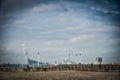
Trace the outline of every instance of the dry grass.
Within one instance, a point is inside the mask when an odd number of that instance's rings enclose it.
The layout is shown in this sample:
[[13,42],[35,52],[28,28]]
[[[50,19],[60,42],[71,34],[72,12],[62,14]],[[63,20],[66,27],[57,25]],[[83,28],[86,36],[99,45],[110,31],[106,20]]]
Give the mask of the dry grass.
[[51,71],[47,72],[0,72],[0,80],[120,80],[120,73],[118,72],[86,72],[80,71],[82,72],[78,71]]

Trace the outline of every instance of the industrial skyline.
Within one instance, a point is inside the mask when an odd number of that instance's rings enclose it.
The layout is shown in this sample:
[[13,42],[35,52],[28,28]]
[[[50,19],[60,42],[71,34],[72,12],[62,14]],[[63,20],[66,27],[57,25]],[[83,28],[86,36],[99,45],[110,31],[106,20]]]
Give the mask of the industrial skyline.
[[80,61],[84,63],[88,62],[89,63],[94,62],[96,57],[102,57],[104,63],[118,63],[120,62],[120,58],[117,56],[120,56],[119,51],[120,53],[120,35],[119,37],[120,31],[119,27],[120,17],[120,13],[119,9],[120,7],[117,0],[103,0],[105,1],[97,0],[43,0],[10,0],[12,1],[6,0],[2,1],[0,9],[0,59],[0,63],[19,63],[26,64],[26,55],[24,51],[27,48],[29,55],[32,59],[37,61],[38,59],[38,55],[37,57],[38,51],[40,56],[39,61],[45,63],[43,62],[55,63],[55,61],[60,62],[69,58],[68,56],[69,52],[71,56],[70,59],[74,61],[75,63],[78,59],[76,57],[76,53],[81,53],[80,60]]

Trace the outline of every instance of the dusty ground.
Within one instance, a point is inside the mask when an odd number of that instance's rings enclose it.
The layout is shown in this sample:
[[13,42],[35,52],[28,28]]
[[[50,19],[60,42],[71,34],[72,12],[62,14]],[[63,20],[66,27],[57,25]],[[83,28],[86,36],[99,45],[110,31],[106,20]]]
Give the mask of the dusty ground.
[[78,71],[53,71],[49,72],[0,72],[0,80],[120,80],[120,73],[118,72],[86,72],[80,71],[82,72]]

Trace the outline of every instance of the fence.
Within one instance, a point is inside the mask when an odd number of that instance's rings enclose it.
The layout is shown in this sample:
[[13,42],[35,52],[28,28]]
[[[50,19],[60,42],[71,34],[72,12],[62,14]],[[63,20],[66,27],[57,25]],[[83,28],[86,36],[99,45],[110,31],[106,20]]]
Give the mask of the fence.
[[100,65],[94,64],[68,64],[70,65],[65,64],[63,65],[51,66],[47,66],[35,67],[31,67],[29,66],[25,67],[21,68],[23,67],[19,68],[15,68],[11,67],[13,68],[7,67],[0,67],[0,71],[5,72],[12,72],[21,71],[25,71],[28,72],[26,71],[30,72],[28,71],[35,72],[40,71],[38,72],[47,71],[119,71],[120,73],[120,65],[118,64],[113,64],[115,65],[111,64],[98,64]]

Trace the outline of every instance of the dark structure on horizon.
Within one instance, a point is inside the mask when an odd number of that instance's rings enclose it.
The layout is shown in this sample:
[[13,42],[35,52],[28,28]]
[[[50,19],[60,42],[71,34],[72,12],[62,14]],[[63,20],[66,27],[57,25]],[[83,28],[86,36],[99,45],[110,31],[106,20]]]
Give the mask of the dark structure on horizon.
[[27,61],[28,59],[28,65],[31,66],[38,66],[39,63],[39,66],[45,66],[49,65],[49,63],[45,63],[41,62],[38,63],[38,61],[34,60],[28,58]]

